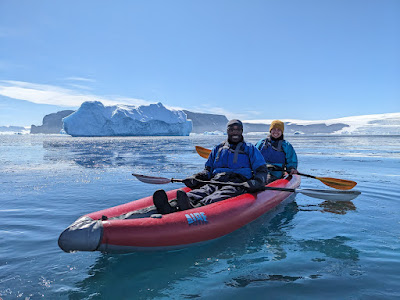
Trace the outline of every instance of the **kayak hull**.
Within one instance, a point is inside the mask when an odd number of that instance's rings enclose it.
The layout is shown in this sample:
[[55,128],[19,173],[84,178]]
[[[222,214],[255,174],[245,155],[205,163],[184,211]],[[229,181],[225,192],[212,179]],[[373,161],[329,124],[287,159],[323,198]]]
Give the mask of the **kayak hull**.
[[[67,252],[82,251],[123,252],[169,250],[182,248],[210,241],[226,235],[246,225],[274,208],[294,193],[281,191],[266,190],[255,194],[246,193],[232,198],[189,210],[181,211],[166,215],[155,214],[150,217],[129,219],[118,218],[122,215],[127,215],[131,212],[146,208],[153,205],[152,196],[147,197],[121,205],[85,215],[80,218],[66,229],[60,236],[59,241],[60,248]],[[278,180],[268,185],[273,187],[296,188],[300,185],[300,177],[295,175],[285,179]],[[176,198],[177,189],[166,192],[169,200]],[[187,192],[190,188],[182,188]]]

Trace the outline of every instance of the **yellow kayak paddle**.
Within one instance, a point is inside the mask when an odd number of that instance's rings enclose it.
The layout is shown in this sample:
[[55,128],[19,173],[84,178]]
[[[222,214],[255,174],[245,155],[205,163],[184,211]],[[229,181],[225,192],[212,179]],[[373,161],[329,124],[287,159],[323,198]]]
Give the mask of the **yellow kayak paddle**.
[[[299,175],[319,180],[320,181],[324,184],[333,188],[341,190],[349,190],[353,188],[357,183],[354,181],[347,180],[334,178],[326,177],[318,177],[311,175],[300,173],[297,174]],[[200,156],[204,158],[208,158],[210,153],[211,153],[211,150],[200,146],[195,146],[197,152]]]

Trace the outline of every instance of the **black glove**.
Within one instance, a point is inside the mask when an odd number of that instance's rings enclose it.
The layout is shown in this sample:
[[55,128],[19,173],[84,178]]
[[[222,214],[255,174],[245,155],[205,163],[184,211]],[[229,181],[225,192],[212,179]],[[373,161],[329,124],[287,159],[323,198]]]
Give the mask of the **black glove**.
[[204,169],[204,170],[192,176],[194,178],[198,180],[204,181],[208,181],[210,178],[210,171],[208,169]]
[[265,185],[261,182],[259,180],[253,179],[251,179],[243,183],[243,186],[248,192],[253,193],[263,189]]
[[194,189],[200,187],[202,185],[199,181],[195,180],[197,179],[193,176],[187,178],[182,181],[186,186],[192,189]]
[[257,168],[255,173],[254,175],[254,179],[261,183],[262,183],[263,187],[267,181],[268,175],[268,170],[267,165],[263,165],[258,168]]
[[200,181],[208,181],[210,178],[210,172],[208,168],[205,168],[204,170],[194,175],[187,178],[182,181],[186,186],[192,189],[198,188],[204,185],[205,184]]

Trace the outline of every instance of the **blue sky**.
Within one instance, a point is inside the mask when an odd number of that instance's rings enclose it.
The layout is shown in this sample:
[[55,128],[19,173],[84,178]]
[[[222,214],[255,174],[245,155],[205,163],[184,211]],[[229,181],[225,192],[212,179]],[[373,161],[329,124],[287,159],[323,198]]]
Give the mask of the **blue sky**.
[[189,1],[185,0],[113,1],[86,0],[50,1],[0,0],[0,100],[0,111],[21,100],[60,107],[77,107],[85,100],[99,100],[106,104],[124,103],[135,105],[160,102],[167,106],[201,112],[212,112],[243,119],[290,119],[319,120],[357,115],[400,112],[400,0],[269,0]]

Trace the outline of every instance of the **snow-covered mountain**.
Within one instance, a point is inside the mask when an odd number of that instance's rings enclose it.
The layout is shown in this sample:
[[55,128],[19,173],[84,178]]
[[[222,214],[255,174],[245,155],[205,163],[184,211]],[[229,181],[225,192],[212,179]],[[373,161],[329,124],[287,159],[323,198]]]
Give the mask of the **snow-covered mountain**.
[[[391,113],[356,116],[325,120],[314,120],[282,119],[285,123],[285,134],[297,134],[316,135],[327,134],[362,135],[400,135],[400,112],[398,113]],[[62,107],[40,105],[24,101],[16,101],[20,106],[10,106],[5,97],[0,97],[0,126],[6,125],[25,126],[33,115],[35,119],[43,118],[43,126],[32,126],[32,133],[56,133],[62,129],[62,118],[72,111],[61,111]],[[134,121],[128,119],[135,115],[140,119],[154,121],[169,110],[159,103],[151,105],[149,109],[123,105],[118,105],[113,108],[105,108],[91,112],[93,118],[104,118],[104,112],[108,111],[106,126],[100,130],[110,130],[100,134],[125,135],[131,135],[130,130],[140,131],[142,135],[159,135],[163,134],[170,135],[172,131],[156,131],[156,122],[144,122],[136,124],[145,125],[149,128],[140,127],[128,129],[123,125],[116,125],[116,121],[121,122],[126,117],[124,122],[133,123],[128,126],[133,126]],[[182,121],[186,115],[186,121],[191,120],[192,124],[191,132],[187,126],[185,135],[190,133],[202,134],[206,132],[226,132],[226,124],[228,119],[222,115],[201,113],[184,110],[178,113]],[[268,133],[271,119],[262,120],[243,120],[245,133]],[[76,133],[82,134],[89,129],[80,128]],[[9,132],[14,131],[6,126],[0,130]],[[91,123],[84,122],[79,124],[85,126]],[[117,130],[111,130],[114,126],[121,127]],[[180,129],[172,134],[180,134]],[[4,110],[3,107],[9,107],[9,110]],[[22,130],[15,130],[15,132],[22,132]],[[183,123],[178,123],[180,128]],[[162,124],[159,129],[164,128]]]
[[[281,119],[285,124],[285,134],[333,134],[356,135],[400,135],[400,113],[388,113],[386,114],[380,114],[356,116],[333,119],[325,120],[318,120],[312,121],[288,119]],[[245,120],[244,123],[244,128],[245,132],[265,132],[269,131],[269,126],[272,120]]]
[[27,128],[19,126],[0,126],[0,134],[11,133],[11,134],[18,133],[28,133],[29,131]]
[[188,136],[192,129],[192,122],[187,120],[187,116],[182,110],[170,110],[164,107],[161,103],[138,106],[121,105],[105,106],[100,101],[89,101],[83,103],[78,110],[63,119],[65,132],[73,136]]

